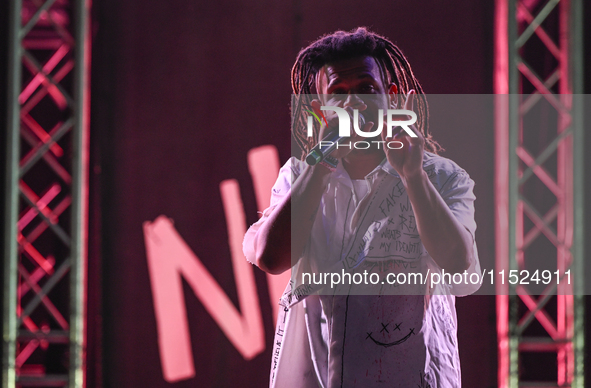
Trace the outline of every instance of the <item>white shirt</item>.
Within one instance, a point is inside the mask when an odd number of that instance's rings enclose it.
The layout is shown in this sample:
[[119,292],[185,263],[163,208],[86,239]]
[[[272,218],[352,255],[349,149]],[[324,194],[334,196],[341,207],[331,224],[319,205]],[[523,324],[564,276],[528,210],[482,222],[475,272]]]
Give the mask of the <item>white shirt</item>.
[[[331,289],[324,285],[302,283],[302,272],[331,273],[377,273],[382,282],[386,274],[441,273],[440,269],[421,243],[408,196],[396,171],[385,161],[365,177],[365,182],[353,183],[341,164],[331,174],[312,228],[311,237],[298,264],[292,270],[292,281],[280,302],[285,306],[279,318],[275,335],[270,381],[270,386],[279,388],[302,387],[462,387],[457,342],[457,324],[454,295],[466,295],[477,291],[479,284],[438,285],[432,289],[427,283],[404,289],[404,295],[390,295],[392,288],[374,286],[370,295],[358,295],[361,291],[346,284]],[[423,166],[429,178],[457,219],[473,236],[475,232],[473,182],[465,171],[448,159],[425,152]],[[290,191],[291,183],[301,174],[306,164],[292,157],[282,168],[273,189],[271,205],[245,235],[244,250],[247,259],[253,264],[257,230],[279,202]],[[475,245],[468,275],[481,272]]]

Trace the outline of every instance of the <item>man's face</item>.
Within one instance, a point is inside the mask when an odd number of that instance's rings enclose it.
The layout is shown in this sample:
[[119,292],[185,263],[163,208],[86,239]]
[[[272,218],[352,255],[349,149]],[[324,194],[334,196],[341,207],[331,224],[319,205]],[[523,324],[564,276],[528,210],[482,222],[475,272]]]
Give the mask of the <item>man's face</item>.
[[393,84],[385,85],[379,66],[373,57],[366,56],[336,62],[325,65],[317,74],[316,83],[317,90],[320,95],[322,105],[358,109],[363,115],[367,121],[373,121],[377,126],[378,109],[386,110],[393,107],[392,103],[396,103],[397,87]]

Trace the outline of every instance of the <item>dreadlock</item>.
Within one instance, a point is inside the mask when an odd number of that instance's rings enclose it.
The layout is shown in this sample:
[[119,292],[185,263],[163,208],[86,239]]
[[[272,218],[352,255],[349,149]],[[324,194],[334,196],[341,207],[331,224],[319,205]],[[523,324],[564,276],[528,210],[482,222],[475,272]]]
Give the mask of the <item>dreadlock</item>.
[[[416,92],[415,101],[417,108],[417,127],[425,137],[425,149],[436,154],[443,149],[432,137],[428,130],[428,122],[429,114],[427,102],[422,88],[415,76],[407,59],[398,47],[384,37],[369,31],[364,26],[350,32],[338,31],[321,37],[307,47],[300,51],[291,72],[291,80],[293,92],[295,96],[295,112],[301,112],[301,104],[310,104],[311,96],[315,91],[315,77],[322,67],[329,63],[342,60],[365,56],[371,56],[376,60],[384,78],[385,85],[393,81],[397,86],[403,100],[413,88]],[[318,141],[316,130],[313,138],[307,137],[304,115],[294,115],[292,125],[294,138],[301,150],[304,157]]]

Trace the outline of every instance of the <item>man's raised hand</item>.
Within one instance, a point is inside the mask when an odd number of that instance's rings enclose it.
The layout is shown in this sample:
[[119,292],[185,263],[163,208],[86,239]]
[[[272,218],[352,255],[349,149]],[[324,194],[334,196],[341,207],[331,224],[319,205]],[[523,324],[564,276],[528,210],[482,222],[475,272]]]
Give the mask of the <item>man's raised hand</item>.
[[[415,125],[409,126],[418,137],[412,137],[400,127],[394,128],[398,130],[391,138],[387,138],[387,131],[382,131],[382,138],[385,142],[392,141],[399,141],[404,145],[399,149],[391,149],[387,147],[384,148],[388,161],[391,165],[398,173],[403,181],[417,176],[421,174],[422,170],[424,147],[425,140],[422,134]],[[413,110],[415,91],[411,90],[408,94],[405,102],[404,109],[409,110]]]

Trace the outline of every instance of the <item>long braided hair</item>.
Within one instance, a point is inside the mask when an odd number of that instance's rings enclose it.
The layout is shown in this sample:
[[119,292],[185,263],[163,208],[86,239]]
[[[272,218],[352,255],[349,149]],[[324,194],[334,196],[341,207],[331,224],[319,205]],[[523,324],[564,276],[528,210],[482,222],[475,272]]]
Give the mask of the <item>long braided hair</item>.
[[425,150],[436,153],[442,150],[441,146],[434,140],[428,130],[428,122],[429,116],[428,105],[422,87],[416,78],[407,59],[398,47],[384,37],[370,31],[364,27],[359,27],[351,32],[339,31],[321,37],[307,47],[300,51],[291,72],[291,80],[294,97],[292,109],[292,130],[294,139],[302,151],[302,160],[318,141],[318,130],[313,137],[307,137],[306,126],[304,115],[294,113],[302,111],[300,106],[310,104],[312,94],[316,92],[316,76],[320,69],[327,64],[342,60],[366,56],[370,56],[374,58],[380,68],[385,86],[392,82],[396,84],[399,93],[404,100],[410,90],[414,89],[416,93],[415,100],[415,105],[417,112],[417,127],[425,137]]

